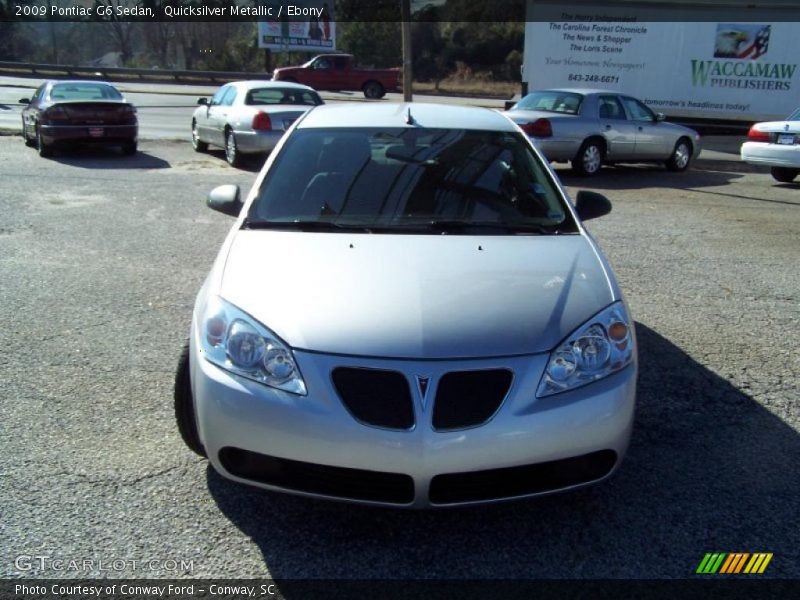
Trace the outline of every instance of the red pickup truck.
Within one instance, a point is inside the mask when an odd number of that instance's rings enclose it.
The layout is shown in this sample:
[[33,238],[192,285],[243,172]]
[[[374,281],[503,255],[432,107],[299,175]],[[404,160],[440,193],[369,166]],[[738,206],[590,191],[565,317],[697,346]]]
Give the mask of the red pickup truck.
[[273,80],[278,81],[296,82],[307,85],[317,90],[362,90],[366,98],[378,99],[384,96],[387,91],[399,91],[400,68],[382,69],[360,69],[355,67],[354,56],[347,54],[323,54],[315,57],[301,66],[278,68],[274,70]]

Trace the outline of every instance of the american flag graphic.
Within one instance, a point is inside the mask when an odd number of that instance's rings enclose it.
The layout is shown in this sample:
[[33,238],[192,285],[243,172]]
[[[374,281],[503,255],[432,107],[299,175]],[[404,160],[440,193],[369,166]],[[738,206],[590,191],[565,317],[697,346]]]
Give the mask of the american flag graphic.
[[770,34],[771,25],[766,25],[760,29],[748,44],[737,51],[737,58],[746,58],[755,59],[761,56],[767,52]]

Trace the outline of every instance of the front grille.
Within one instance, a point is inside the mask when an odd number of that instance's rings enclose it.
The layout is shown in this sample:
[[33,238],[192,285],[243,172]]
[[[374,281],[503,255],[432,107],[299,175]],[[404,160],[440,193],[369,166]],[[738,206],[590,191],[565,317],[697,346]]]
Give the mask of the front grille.
[[329,466],[274,457],[232,447],[224,447],[219,452],[219,459],[225,469],[233,475],[245,479],[291,490],[349,499],[390,503],[395,504],[410,504],[414,498],[414,483],[410,476],[402,474]]
[[512,379],[512,373],[505,369],[495,369],[454,372],[446,373],[439,381],[433,413],[433,427],[438,430],[456,429],[478,425],[488,420],[497,410],[508,392]]
[[414,424],[414,417],[411,394],[407,380],[401,373],[394,371],[360,368],[338,367],[332,373],[333,383],[344,405],[355,418],[365,424],[392,429],[405,430],[412,428]]
[[437,475],[431,481],[429,492],[430,501],[434,504],[446,504],[509,498],[552,491],[597,480],[610,473],[617,461],[617,454],[612,450],[604,450],[576,457],[522,466],[481,471]]

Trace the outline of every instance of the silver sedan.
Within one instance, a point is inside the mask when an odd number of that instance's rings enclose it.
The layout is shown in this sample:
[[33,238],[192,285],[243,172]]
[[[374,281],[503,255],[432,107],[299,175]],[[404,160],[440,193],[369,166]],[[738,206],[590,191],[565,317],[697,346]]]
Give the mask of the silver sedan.
[[595,175],[604,164],[623,162],[662,162],[670,171],[684,171],[701,150],[699,134],[694,130],[664,121],[664,115],[653,111],[640,101],[632,97],[606,90],[572,89],[533,91],[505,113],[525,131],[548,160],[558,162],[571,161],[573,169],[581,175]]
[[285,82],[257,81],[240,81],[227,84],[221,87],[211,99],[203,98],[198,99],[198,106],[192,117],[192,145],[197,152],[205,152],[210,144],[224,148],[226,159],[231,166],[239,166],[244,154],[265,154],[271,151],[291,124],[308,109],[324,103],[318,94],[308,86]]
[[436,105],[379,103],[358,106],[331,105],[312,109],[293,126],[267,160],[250,193],[243,200],[236,185],[221,186],[209,194],[209,207],[237,218],[196,300],[189,336],[176,374],[175,406],[178,428],[187,445],[228,478],[270,489],[373,504],[417,508],[491,502],[575,488],[607,479],[618,467],[628,445],[635,410],[636,346],[633,322],[611,268],[581,221],[610,212],[610,201],[597,193],[579,192],[573,205],[551,170],[517,126],[494,110]]

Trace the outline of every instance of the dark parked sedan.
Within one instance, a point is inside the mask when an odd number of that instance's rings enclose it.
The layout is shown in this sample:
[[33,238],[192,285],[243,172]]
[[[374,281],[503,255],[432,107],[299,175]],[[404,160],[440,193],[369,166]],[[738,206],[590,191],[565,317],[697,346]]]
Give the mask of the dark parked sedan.
[[120,146],[124,154],[135,154],[137,150],[138,124],[135,107],[125,99],[119,91],[108,83],[91,81],[47,81],[38,88],[31,99],[23,98],[19,102],[27,105],[22,112],[23,136],[27,145],[37,147],[41,156],[51,156],[54,147],[86,143],[115,145]]
[[524,130],[548,160],[558,162],[570,161],[574,170],[581,175],[595,175],[603,165],[621,162],[661,162],[671,171],[684,171],[701,150],[700,137],[696,131],[676,124],[665,122],[663,114],[654,112],[642,102],[632,97],[607,90],[571,89],[533,91],[512,107],[506,114]]

